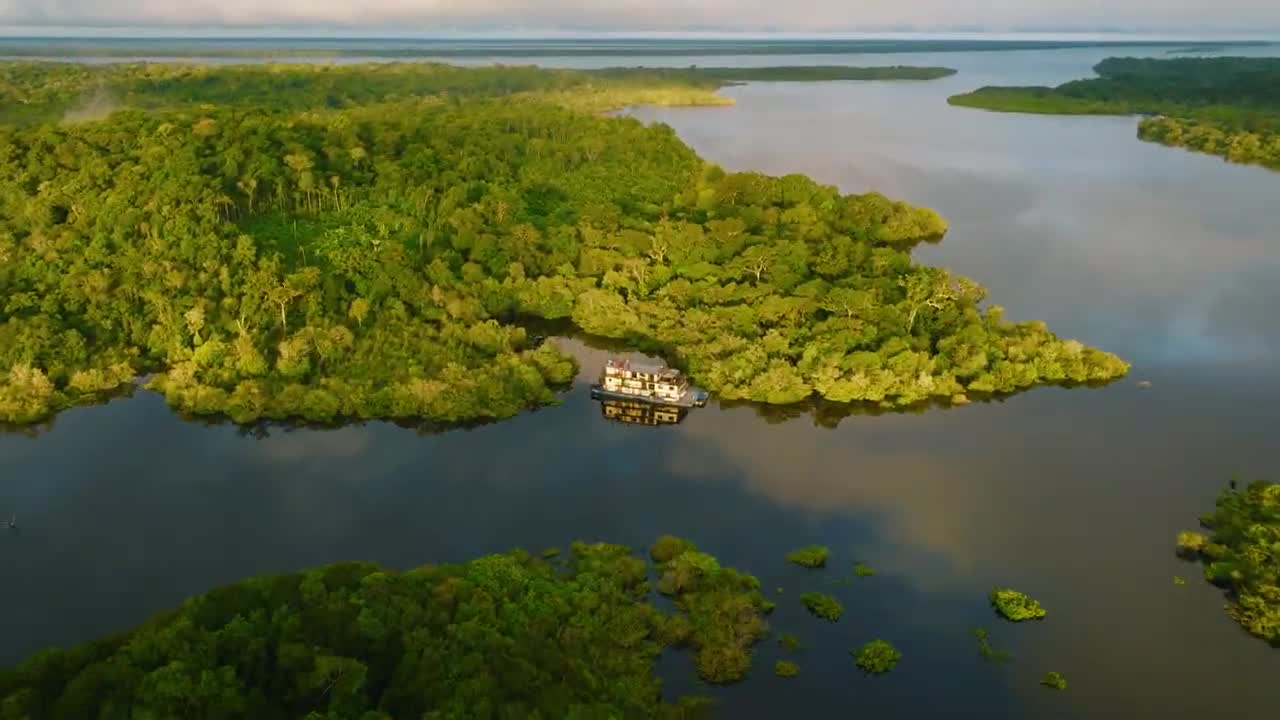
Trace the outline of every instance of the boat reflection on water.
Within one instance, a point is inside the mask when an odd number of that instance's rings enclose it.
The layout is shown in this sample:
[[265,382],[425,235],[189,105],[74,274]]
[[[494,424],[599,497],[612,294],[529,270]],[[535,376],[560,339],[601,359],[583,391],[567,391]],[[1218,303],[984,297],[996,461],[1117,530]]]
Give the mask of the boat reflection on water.
[[599,398],[602,414],[607,420],[634,425],[655,426],[680,423],[687,414],[687,409],[676,406],[640,401]]

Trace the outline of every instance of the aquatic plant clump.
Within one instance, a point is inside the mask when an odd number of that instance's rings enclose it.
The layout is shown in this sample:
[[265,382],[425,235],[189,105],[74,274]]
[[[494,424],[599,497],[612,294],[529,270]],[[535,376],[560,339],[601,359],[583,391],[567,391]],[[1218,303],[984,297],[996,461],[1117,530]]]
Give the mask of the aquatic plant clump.
[[775,663],[774,669],[775,675],[786,678],[793,677],[799,674],[799,666],[795,662],[783,660],[780,660]]
[[1066,690],[1067,684],[1064,676],[1058,672],[1048,672],[1040,681],[1041,685],[1054,690]]
[[[1205,565],[1204,575],[1208,581],[1226,590],[1230,601],[1227,607],[1228,614],[1252,635],[1280,648],[1280,483],[1257,481],[1238,491],[1234,482],[1218,496],[1214,511],[1202,517],[1201,524],[1212,533],[1208,541],[1193,544],[1198,548],[1196,555]],[[1180,555],[1191,550],[1184,536],[1195,533],[1181,533],[1177,539]]]
[[801,641],[795,634],[789,633],[784,633],[778,638],[779,643],[786,652],[793,652],[797,650],[801,647]]
[[855,566],[853,571],[855,576],[862,578],[870,577],[875,575],[874,569],[864,564],[859,563]]
[[830,595],[821,593],[805,593],[801,595],[801,603],[814,615],[830,622],[837,622],[843,614],[843,606],[836,598]]
[[1037,601],[1022,593],[1014,590],[997,588],[991,592],[990,599],[992,606],[1001,617],[1014,622],[1043,619],[1048,614]]
[[1176,551],[1179,556],[1191,559],[1197,559],[1208,543],[1208,539],[1203,534],[1192,531],[1183,531],[1178,533]]
[[850,651],[855,657],[855,662],[858,667],[868,674],[882,674],[893,670],[901,659],[902,655],[896,648],[886,641],[878,639],[867,643],[860,648]]
[[998,664],[1005,664],[1011,661],[1012,657],[1010,653],[1006,651],[994,648],[990,643],[990,639],[988,631],[984,628],[979,627],[975,629],[973,634],[977,641],[980,653],[988,661]]
[[809,568],[820,568],[825,566],[830,549],[824,546],[810,545],[791,552],[786,555],[787,562]]

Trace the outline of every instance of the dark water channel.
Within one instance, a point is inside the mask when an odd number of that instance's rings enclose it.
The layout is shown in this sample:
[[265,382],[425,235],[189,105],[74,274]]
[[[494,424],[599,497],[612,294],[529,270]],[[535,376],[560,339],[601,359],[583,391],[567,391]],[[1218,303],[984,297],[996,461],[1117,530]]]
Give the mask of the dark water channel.
[[[783,586],[773,627],[802,636],[799,678],[773,678],[776,643],[763,645],[750,681],[722,691],[726,717],[1271,718],[1280,694],[1280,653],[1244,635],[1222,611],[1223,596],[1172,555],[1173,536],[1205,511],[1231,474],[1280,477],[1280,234],[1275,225],[1280,175],[1136,141],[1134,119],[999,115],[948,107],[945,95],[987,83],[1054,82],[1082,76],[1105,50],[843,58],[853,64],[938,62],[962,69],[958,76],[930,83],[757,84],[732,89],[736,108],[637,111],[643,119],[667,122],[706,157],[734,169],[807,173],[850,192],[874,189],[940,210],[954,225],[950,236],[918,256],[980,280],[1013,319],[1043,318],[1053,330],[1115,352],[1135,363],[1130,378],[1102,389],[1041,389],[1001,402],[913,414],[846,417],[834,430],[805,417],[778,420],[748,407],[695,409],[680,424],[643,427],[608,421],[585,387],[607,353],[567,340],[583,362],[583,375],[562,404],[503,423],[433,435],[384,424],[253,434],[179,420],[151,393],[65,414],[37,436],[0,435],[0,515],[18,512],[21,532],[0,537],[0,663],[10,663],[50,643],[74,643],[130,624],[195,592],[248,575],[361,558],[403,567],[523,546],[535,550],[586,537],[643,546],[663,532],[687,535],[727,562],[758,574],[770,596]],[[996,621],[985,597],[994,584],[1015,586],[1041,600],[1050,612],[1044,623],[1014,626]],[[879,636],[893,641],[905,655],[896,672],[869,680],[855,670],[847,649]],[[810,588],[834,593],[847,605],[845,618],[831,626],[804,615],[797,596]],[[833,548],[829,570],[813,574],[783,564],[784,551],[811,541]],[[999,668],[982,660],[970,632],[981,624],[1016,661]],[[674,689],[691,689],[682,658],[664,660]],[[1036,684],[1049,669],[1064,673],[1070,688],[1057,694]],[[859,560],[876,568],[877,576],[836,585]]]

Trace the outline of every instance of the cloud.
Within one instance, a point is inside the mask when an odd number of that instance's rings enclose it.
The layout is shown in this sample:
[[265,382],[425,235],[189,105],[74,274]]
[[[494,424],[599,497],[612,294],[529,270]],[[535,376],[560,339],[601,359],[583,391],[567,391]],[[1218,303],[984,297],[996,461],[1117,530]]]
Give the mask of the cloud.
[[388,29],[403,33],[454,30],[586,30],[639,31],[722,30],[814,32],[840,32],[897,29],[1108,29],[1206,32],[1237,29],[1256,31],[1280,28],[1280,4],[1270,0],[1087,0],[833,0],[625,0],[367,0],[275,0],[269,3],[251,0],[0,0],[0,24],[15,26],[111,26],[240,27],[253,26]]

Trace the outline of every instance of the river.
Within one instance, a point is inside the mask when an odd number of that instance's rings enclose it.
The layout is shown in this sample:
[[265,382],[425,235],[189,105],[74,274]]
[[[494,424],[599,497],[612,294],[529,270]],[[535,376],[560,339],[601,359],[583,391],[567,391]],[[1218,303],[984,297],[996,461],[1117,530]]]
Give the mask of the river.
[[[559,340],[583,361],[582,375],[560,405],[480,428],[428,435],[387,423],[255,433],[180,420],[152,393],[65,413],[42,433],[0,435],[0,515],[17,512],[21,528],[0,538],[0,663],[13,662],[46,645],[73,643],[123,628],[192,594],[245,576],[355,558],[404,567],[521,547],[536,550],[584,537],[645,546],[661,533],[686,535],[728,563],[758,574],[770,598],[782,587],[773,628],[801,635],[799,678],[773,678],[776,642],[762,644],[748,682],[710,691],[724,700],[723,717],[1016,718],[1257,718],[1274,714],[1280,653],[1247,636],[1222,612],[1223,595],[1173,554],[1174,534],[1195,524],[1231,475],[1280,477],[1275,441],[1280,422],[1280,234],[1274,229],[1280,174],[1137,141],[1135,119],[1004,115],[946,106],[945,96],[986,84],[1055,83],[1087,75],[1091,64],[1117,50],[792,58],[784,63],[949,64],[959,75],[927,83],[754,84],[728,89],[737,106],[711,109],[638,109],[636,117],[668,123],[703,156],[732,169],[806,173],[851,193],[873,189],[940,210],[953,224],[948,238],[916,256],[981,281],[1012,319],[1044,319],[1054,331],[1119,354],[1134,363],[1131,377],[1101,389],[1040,389],[999,402],[911,414],[853,415],[832,428],[714,402],[675,425],[637,427],[607,420],[586,387],[607,353],[573,340]],[[1045,622],[1012,626],[993,617],[985,595],[997,583],[1027,591],[1050,611]],[[881,636],[905,655],[894,674],[868,679],[855,670],[848,649]],[[565,65],[781,63],[777,57],[722,58],[571,58]],[[833,626],[806,616],[797,599],[807,588],[832,592],[846,604],[846,617]],[[815,573],[784,564],[785,551],[812,541],[832,547],[830,568]],[[980,625],[1016,660],[1003,668],[982,660],[971,632]],[[663,660],[671,691],[692,690],[686,657]],[[1064,673],[1070,688],[1058,694],[1037,685],[1050,669]],[[877,576],[840,584],[856,561],[874,566]]]

